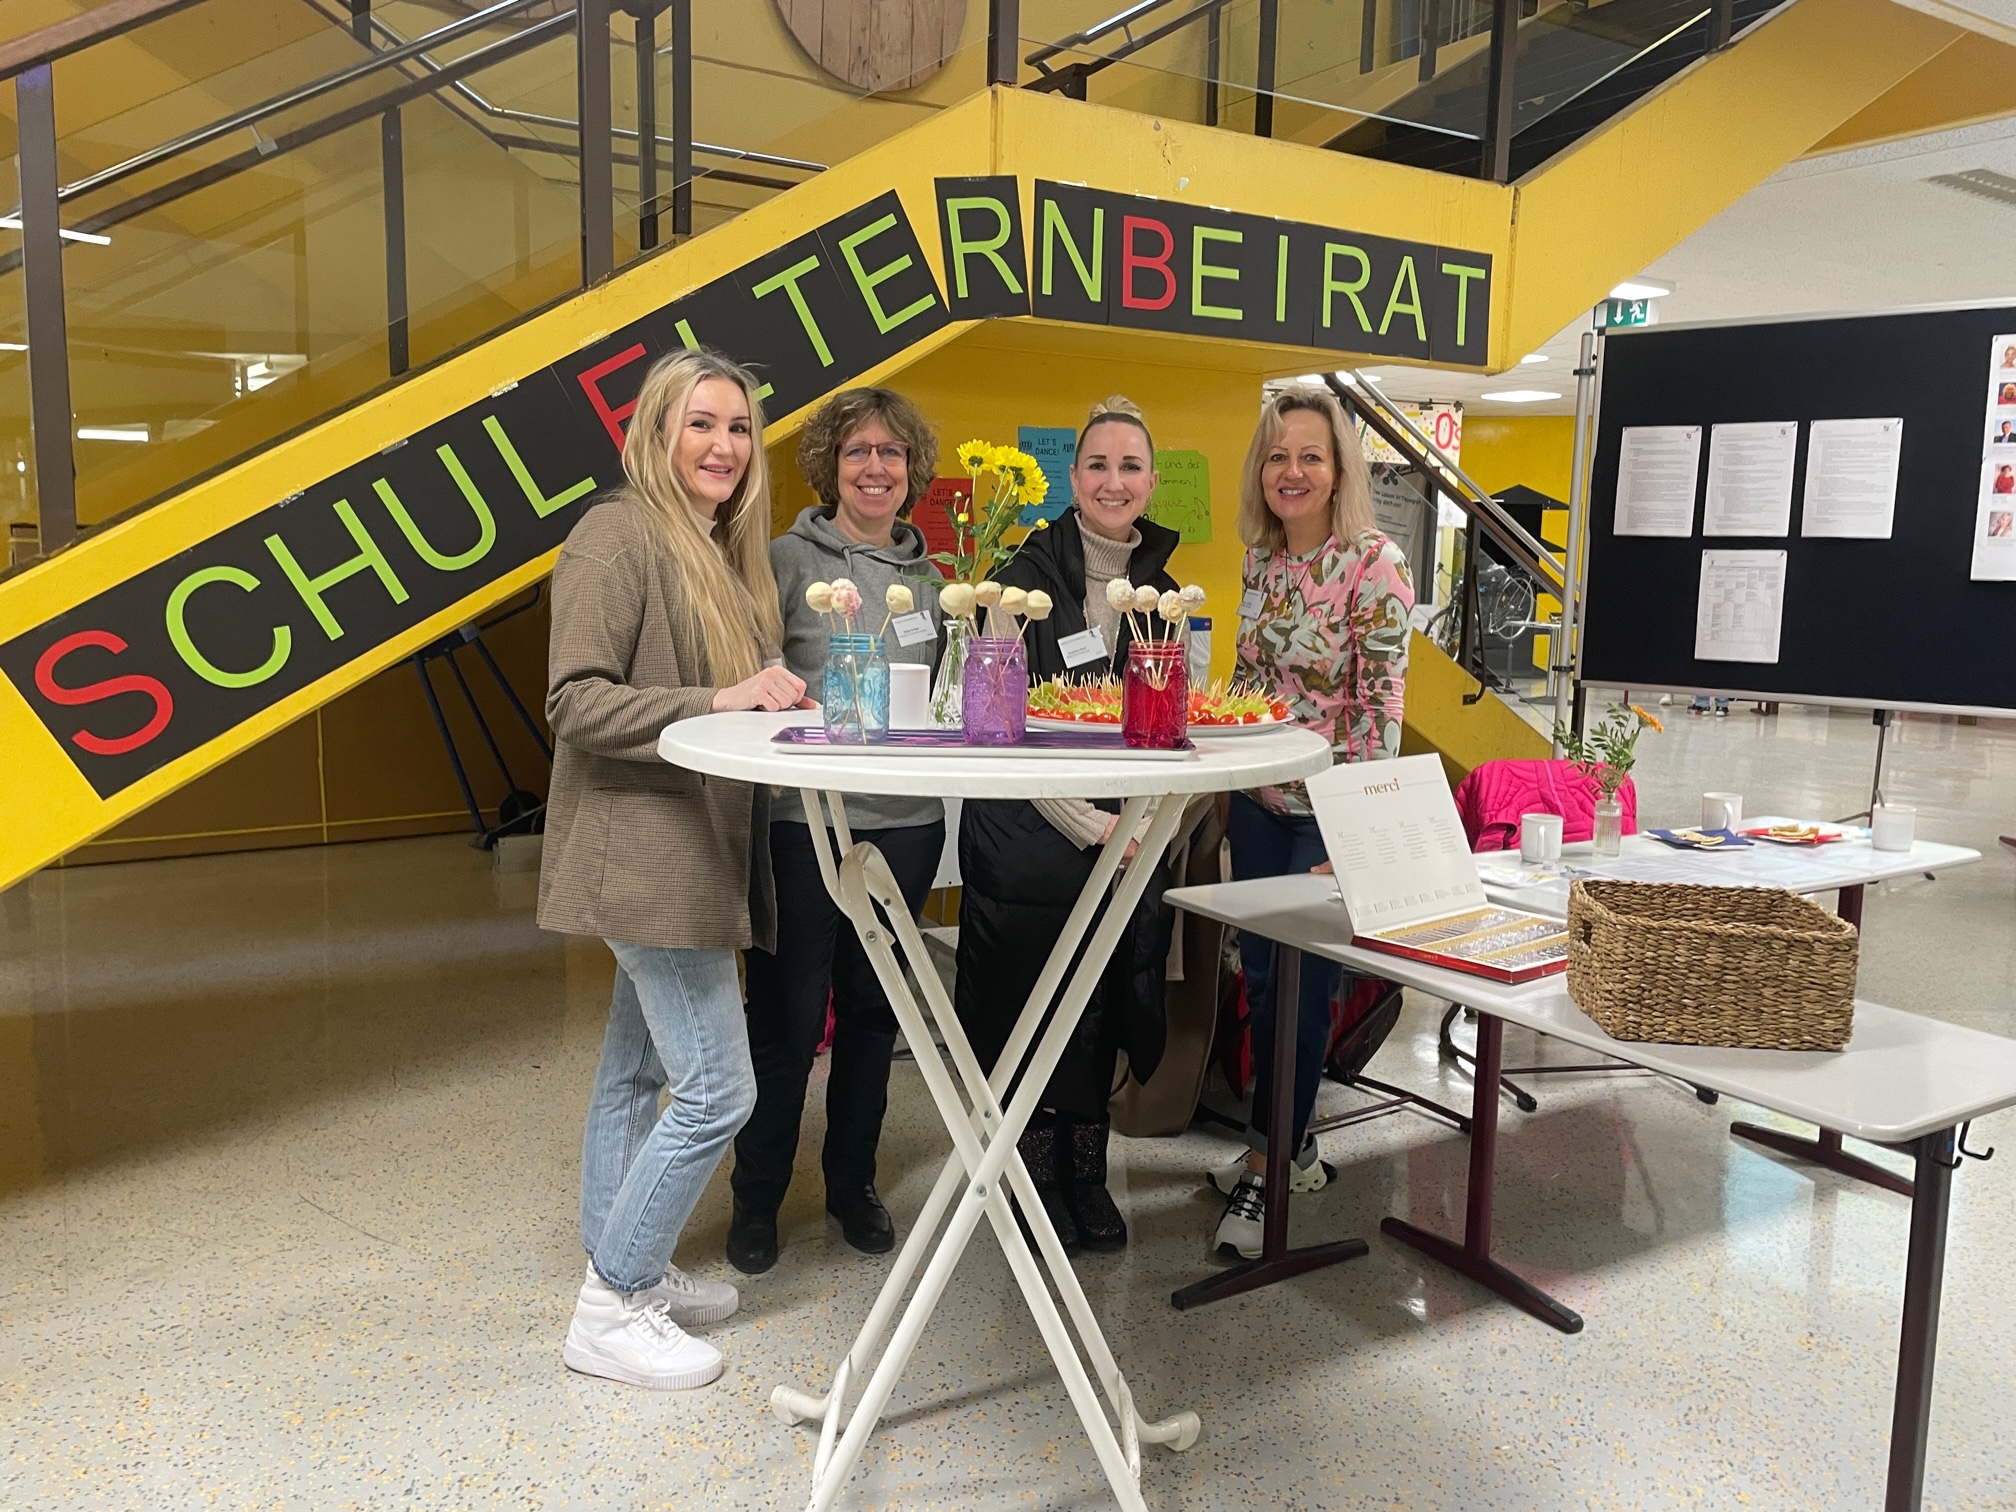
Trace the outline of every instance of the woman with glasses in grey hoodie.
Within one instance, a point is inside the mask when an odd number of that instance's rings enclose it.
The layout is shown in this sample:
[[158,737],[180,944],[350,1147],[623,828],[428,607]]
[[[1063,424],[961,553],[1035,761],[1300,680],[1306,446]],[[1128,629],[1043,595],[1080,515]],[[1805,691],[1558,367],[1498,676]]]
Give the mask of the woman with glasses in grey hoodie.
[[[781,927],[774,951],[747,951],[747,1024],[757,1089],[755,1110],[737,1138],[727,1257],[744,1274],[771,1269],[778,1256],[777,1215],[791,1178],[808,1081],[831,998],[834,1017],[822,1162],[826,1205],[850,1246],[867,1253],[885,1253],[894,1246],[895,1228],[875,1189],[876,1159],[897,1024],[861,942],[824,887],[799,793],[786,790],[773,803],[769,840]],[[887,389],[863,388],[837,393],[810,419],[801,438],[799,465],[822,503],[807,508],[769,550],[784,620],[784,660],[815,702],[820,698],[829,626],[805,601],[805,588],[814,581],[853,580],[869,607],[883,604],[888,586],[904,582],[936,625],[938,573],[908,512],[934,478],[938,445],[928,424],[912,402]],[[847,811],[855,840],[879,847],[914,914],[931,886],[946,836],[942,804],[936,799],[852,797]],[[903,647],[892,633],[884,641],[889,660],[932,666],[939,644],[937,636]]]

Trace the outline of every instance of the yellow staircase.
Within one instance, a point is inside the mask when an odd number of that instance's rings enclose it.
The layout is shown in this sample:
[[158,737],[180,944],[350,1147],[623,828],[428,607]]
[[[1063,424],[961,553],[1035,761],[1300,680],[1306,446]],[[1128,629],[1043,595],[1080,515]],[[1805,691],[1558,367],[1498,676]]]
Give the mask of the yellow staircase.
[[[1515,186],[1494,185],[1015,90],[980,93],[708,231],[166,499],[0,585],[0,747],[9,757],[0,887],[28,874],[541,578],[584,501],[616,482],[623,402],[651,355],[699,340],[765,365],[778,441],[825,392],[907,370],[945,425],[987,388],[1039,396],[1119,363],[1168,386],[1227,395],[1225,434],[1243,433],[1258,379],[1390,354],[1493,370],[1505,367],[1768,174],[1833,131],[1953,41],[1952,27],[1880,0],[1803,0]],[[1237,580],[1237,550],[1221,508],[1218,541],[1192,558],[1221,606]],[[1207,451],[1229,498],[1238,449],[1215,431]],[[1424,731],[1432,658],[1421,656],[1415,722]],[[1437,749],[1468,749],[1472,735],[1440,734]],[[965,243],[948,279],[944,241]]]

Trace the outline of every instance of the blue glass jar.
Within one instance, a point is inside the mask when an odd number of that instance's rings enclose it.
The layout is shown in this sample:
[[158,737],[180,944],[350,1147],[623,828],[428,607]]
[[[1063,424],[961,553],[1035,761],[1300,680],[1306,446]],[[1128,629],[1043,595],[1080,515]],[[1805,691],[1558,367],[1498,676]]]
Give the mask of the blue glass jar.
[[880,636],[855,633],[831,633],[823,678],[822,699],[825,731],[829,742],[852,744],[877,743],[886,739],[889,727],[890,671]]

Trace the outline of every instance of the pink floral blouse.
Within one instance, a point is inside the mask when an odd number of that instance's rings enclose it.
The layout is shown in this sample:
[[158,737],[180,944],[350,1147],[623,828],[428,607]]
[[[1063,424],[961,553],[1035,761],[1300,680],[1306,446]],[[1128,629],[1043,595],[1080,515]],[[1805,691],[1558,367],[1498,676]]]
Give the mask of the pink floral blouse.
[[[1300,558],[1281,551],[1249,550],[1244,560],[1236,669],[1237,680],[1265,688],[1288,705],[1292,721],[1329,739],[1339,762],[1399,756],[1414,588],[1402,553],[1390,539],[1375,531],[1362,534],[1345,547],[1332,538]],[[1302,783],[1265,789],[1257,795],[1270,812],[1301,815],[1312,813]],[[1256,591],[1260,595],[1256,614],[1246,614]]]

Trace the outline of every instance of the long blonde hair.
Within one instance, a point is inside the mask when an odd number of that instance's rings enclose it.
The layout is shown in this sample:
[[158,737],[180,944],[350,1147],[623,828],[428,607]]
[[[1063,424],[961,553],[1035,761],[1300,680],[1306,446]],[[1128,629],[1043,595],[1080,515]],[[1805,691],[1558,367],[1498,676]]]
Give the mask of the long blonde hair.
[[[621,455],[628,484],[627,495],[649,511],[684,583],[705,652],[708,676],[717,687],[738,683],[758,672],[764,647],[782,646],[783,626],[768,550],[771,509],[763,435],[763,417],[753,376],[729,358],[705,348],[672,353],[655,363],[641,385]],[[710,378],[736,383],[748,401],[751,427],[749,463],[732,496],[718,507],[711,537],[703,531],[690,492],[672,460],[676,437],[667,438],[668,421],[680,432],[695,388]]]
[[1294,385],[1274,395],[1265,403],[1242,469],[1238,534],[1248,548],[1276,551],[1285,548],[1285,529],[1266,502],[1261,475],[1269,452],[1281,441],[1286,415],[1302,409],[1323,416],[1330,432],[1335,483],[1331,504],[1331,534],[1345,548],[1361,535],[1378,529],[1371,503],[1371,480],[1360,442],[1336,397],[1326,390]]

